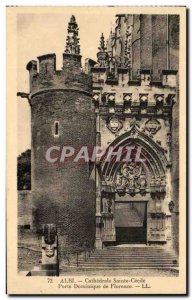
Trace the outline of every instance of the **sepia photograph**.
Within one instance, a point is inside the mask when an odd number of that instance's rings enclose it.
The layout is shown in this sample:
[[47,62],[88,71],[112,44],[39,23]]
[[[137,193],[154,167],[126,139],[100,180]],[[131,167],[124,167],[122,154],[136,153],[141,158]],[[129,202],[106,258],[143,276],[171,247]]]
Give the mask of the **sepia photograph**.
[[112,7],[7,7],[7,41],[8,53],[7,68],[12,87],[8,95],[8,151],[9,161],[7,203],[8,293],[13,294],[170,294],[186,294],[186,117],[186,89],[185,85],[186,43],[186,7]]

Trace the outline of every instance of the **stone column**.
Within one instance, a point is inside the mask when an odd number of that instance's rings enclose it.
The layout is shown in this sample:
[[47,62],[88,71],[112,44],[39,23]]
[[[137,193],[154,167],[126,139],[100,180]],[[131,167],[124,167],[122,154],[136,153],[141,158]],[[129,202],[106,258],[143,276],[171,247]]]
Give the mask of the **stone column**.
[[[95,244],[95,248],[100,249],[102,248],[102,241],[101,236],[102,226],[101,207],[101,189],[100,176],[98,171],[99,165],[97,165],[98,163],[98,158],[96,157],[95,179],[96,181],[96,231]],[[97,138],[96,145],[100,146],[101,141],[100,140],[100,119],[99,115],[97,115],[96,120],[96,126]]]
[[96,170],[96,235],[95,244],[95,248],[100,249],[102,248],[102,242],[101,235],[102,225],[101,208],[101,193],[100,182],[100,178],[97,167]]
[[172,199],[172,194],[171,177],[171,172],[170,168],[167,169],[166,180],[166,195],[164,201],[164,210],[166,213],[166,226],[165,224],[166,229],[166,233],[167,247],[172,248],[172,223],[171,218],[172,220],[172,215],[169,209],[169,204]]

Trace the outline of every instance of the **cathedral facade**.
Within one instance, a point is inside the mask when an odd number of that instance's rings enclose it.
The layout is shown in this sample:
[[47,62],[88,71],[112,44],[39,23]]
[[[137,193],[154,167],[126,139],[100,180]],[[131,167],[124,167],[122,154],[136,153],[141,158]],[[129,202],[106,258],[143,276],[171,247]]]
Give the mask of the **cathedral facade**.
[[[31,130],[32,134],[31,153],[31,191],[19,191],[19,212],[21,220],[20,225],[24,225],[26,219],[22,219],[23,211],[21,201],[31,202],[27,212],[30,216],[30,228],[34,233],[39,233],[43,224],[53,224],[57,226],[59,242],[68,245],[69,249],[77,248],[88,242],[91,247],[102,248],[109,245],[126,244],[136,244],[159,245],[173,249],[178,253],[178,243],[179,205],[178,201],[179,183],[179,147],[178,143],[179,89],[178,83],[179,55],[179,17],[175,15],[116,15],[116,29],[110,32],[108,37],[101,36],[96,61],[88,58],[82,70],[77,21],[73,15],[68,26],[68,33],[65,51],[63,55],[63,70],[56,70],[56,54],[49,54],[38,57],[39,68],[36,61],[30,61],[27,66],[30,80],[30,90],[28,98],[31,109]],[[83,147],[91,149],[96,146],[111,152],[111,158],[107,160],[105,154],[96,156],[95,161],[88,161],[81,164],[71,160],[65,164],[55,162],[51,164],[45,159],[45,152],[52,146],[57,153],[61,144],[71,146],[77,151]]]

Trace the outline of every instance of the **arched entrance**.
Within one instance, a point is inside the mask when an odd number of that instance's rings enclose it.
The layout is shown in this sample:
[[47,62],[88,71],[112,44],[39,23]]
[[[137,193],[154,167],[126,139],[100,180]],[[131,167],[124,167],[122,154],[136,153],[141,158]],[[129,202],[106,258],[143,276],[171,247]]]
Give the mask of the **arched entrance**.
[[[129,131],[114,140],[108,147],[113,147],[113,152],[117,153],[122,146],[122,152],[121,159],[117,160],[117,155],[112,156],[109,160],[106,153],[102,158],[97,168],[100,188],[100,217],[96,218],[97,224],[97,240],[99,233],[102,243],[107,244],[130,243],[169,244],[171,237],[171,217],[168,207],[168,201],[170,201],[170,167],[166,157],[164,149],[145,133],[140,131],[135,124]],[[127,156],[127,149],[132,150]]]
[[128,243],[147,243],[147,201],[123,201],[125,202],[116,201],[115,204],[114,217],[115,215],[115,224],[116,240],[117,244]]

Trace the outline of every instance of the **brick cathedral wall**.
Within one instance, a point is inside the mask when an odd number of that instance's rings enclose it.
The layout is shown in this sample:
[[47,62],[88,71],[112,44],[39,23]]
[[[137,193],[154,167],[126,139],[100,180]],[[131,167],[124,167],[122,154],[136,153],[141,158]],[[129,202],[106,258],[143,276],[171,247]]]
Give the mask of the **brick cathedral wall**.
[[154,81],[160,81],[161,77],[161,71],[167,69],[167,43],[166,45],[167,39],[167,15],[152,15],[152,70],[152,77]]
[[21,190],[19,191],[18,192],[18,199],[17,197],[18,205],[18,224],[19,228],[21,226],[29,225],[31,229],[32,223],[32,206],[31,191],[26,190]]
[[141,64],[140,69],[143,70],[148,69],[146,70],[151,70],[152,66],[152,15],[141,15],[140,22],[140,31],[141,39],[140,43],[141,51],[140,55],[141,59]]
[[[95,143],[95,116],[91,109],[91,98],[83,93],[58,91],[59,92],[47,92],[32,98],[32,179],[33,201],[33,214],[34,226],[39,230],[44,223],[56,223],[58,228],[60,245],[62,243],[74,249],[82,246],[88,239],[93,245],[95,232],[95,183],[90,174],[90,168],[89,164],[81,161],[78,163],[70,161],[61,163],[50,163],[45,158],[46,150],[51,146],[56,145],[62,148],[63,145],[72,146],[78,151],[83,146],[93,147]],[[54,137],[54,122],[59,121],[59,137]],[[54,152],[53,156],[57,154],[61,157],[59,152]]]
[[179,70],[179,54],[178,56],[179,50],[179,30],[180,32],[179,25],[179,15],[169,15],[168,19],[169,25],[169,68],[172,70]]
[[[89,164],[49,164],[45,159],[45,151],[52,145],[75,145],[78,150],[83,145],[93,145],[95,142],[95,124],[94,115],[91,111],[91,98],[82,93],[74,92],[45,92],[32,98],[32,178],[33,200],[33,215],[34,223],[38,229],[44,223],[56,223],[59,229],[60,239],[64,244],[74,245],[74,248],[88,240],[93,241],[95,232],[95,182],[89,178]],[[166,28],[167,16],[153,16],[153,21],[151,16],[144,16],[146,24],[146,28],[143,25],[140,29],[140,22],[139,15],[134,16],[133,49],[133,79],[138,79],[138,73],[141,67],[152,69],[152,59],[153,61],[153,80],[159,80],[160,70],[166,69]],[[74,61],[74,57],[66,56],[64,60],[64,70],[60,71],[55,71],[55,61],[53,60],[53,68],[47,69],[49,75],[41,74],[33,78],[32,93],[45,90],[46,76],[51,75],[49,79],[50,88],[74,88],[90,92],[91,88],[90,81],[92,79],[85,76],[81,73],[78,61]],[[169,17],[170,55],[170,69],[178,69],[178,49],[174,49],[175,45],[174,29],[177,25],[176,18]],[[173,134],[172,138],[173,160],[177,162],[179,152],[178,145],[178,103],[173,106]],[[173,163],[172,172],[172,182],[173,198],[177,206],[178,192],[178,163]],[[177,249],[178,231],[178,218],[175,213],[172,218],[173,228],[173,239],[175,247]],[[53,133],[55,121],[59,121],[60,138],[54,138]],[[145,55],[145,49],[151,46],[149,56]],[[161,26],[161,35],[159,35],[159,29]],[[154,25],[148,28],[147,24]]]
[[132,79],[134,80],[138,80],[138,77],[140,69],[140,15],[133,15],[133,26],[132,43]]

